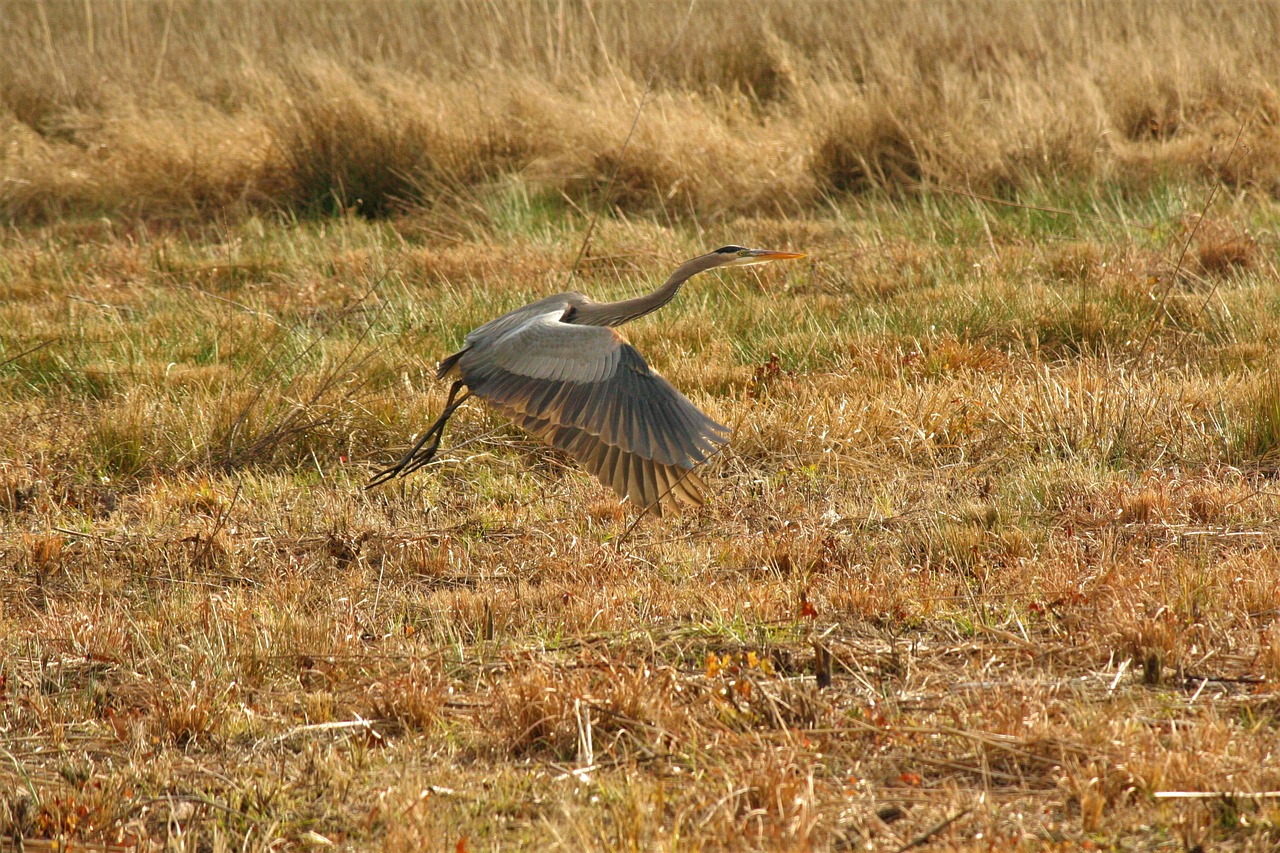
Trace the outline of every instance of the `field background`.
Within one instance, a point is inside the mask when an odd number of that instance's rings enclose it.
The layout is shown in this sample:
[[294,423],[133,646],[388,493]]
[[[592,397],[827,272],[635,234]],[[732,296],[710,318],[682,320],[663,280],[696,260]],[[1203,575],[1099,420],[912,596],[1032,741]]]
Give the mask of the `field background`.
[[[70,849],[684,849],[1272,850],[1280,846],[1280,800],[1248,794],[1280,791],[1280,488],[1280,284],[1280,5],[1275,3],[721,2],[36,2],[0,4],[0,737],[0,846]],[[626,329],[649,360],[735,436],[708,471],[709,506],[674,518],[641,520],[572,464],[474,403],[454,418],[438,463],[393,487],[364,493],[362,481],[401,452],[444,401],[433,367],[476,324],[566,286],[606,299],[647,291],[681,260],[728,242],[809,253],[804,261],[699,277],[661,314]]]

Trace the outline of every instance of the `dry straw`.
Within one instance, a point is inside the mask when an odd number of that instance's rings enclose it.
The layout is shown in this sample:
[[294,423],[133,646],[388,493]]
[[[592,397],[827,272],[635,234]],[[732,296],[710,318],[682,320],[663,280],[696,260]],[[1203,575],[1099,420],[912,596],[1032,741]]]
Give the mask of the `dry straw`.
[[[721,3],[512,4],[505,10],[465,3],[429,12],[413,4],[325,4],[320,11],[252,0],[217,4],[178,2],[112,15],[94,14],[95,3],[42,2],[11,7],[0,42],[0,214],[21,222],[71,214],[224,219],[265,208],[306,213],[351,210],[375,217],[411,208],[441,210],[456,218],[513,176],[538,193],[621,210],[706,219],[739,213],[797,212],[849,194],[944,185],[1001,196],[1047,184],[1107,181],[1136,190],[1176,175],[1196,175],[1270,193],[1277,188],[1277,14],[1271,4],[1123,3],[1065,9],[1039,4],[995,8],[973,3],[762,3],[744,13]],[[1245,120],[1251,124],[1237,159],[1210,156]],[[647,98],[646,115],[621,158],[618,142]]]

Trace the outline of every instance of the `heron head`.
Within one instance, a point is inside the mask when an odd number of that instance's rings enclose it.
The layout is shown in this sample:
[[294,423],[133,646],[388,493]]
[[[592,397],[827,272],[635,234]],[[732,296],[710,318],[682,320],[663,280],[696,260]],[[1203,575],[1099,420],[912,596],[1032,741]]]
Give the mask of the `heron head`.
[[735,245],[727,245],[709,253],[707,257],[715,261],[712,267],[746,266],[764,263],[777,260],[802,258],[805,254],[759,249],[753,249]]

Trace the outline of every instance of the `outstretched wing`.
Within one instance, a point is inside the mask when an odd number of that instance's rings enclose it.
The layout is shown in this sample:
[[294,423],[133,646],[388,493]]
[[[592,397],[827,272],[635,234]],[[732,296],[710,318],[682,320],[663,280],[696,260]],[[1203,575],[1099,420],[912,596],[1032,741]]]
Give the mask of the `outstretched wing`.
[[457,368],[471,392],[495,405],[523,428],[568,453],[620,495],[661,515],[662,498],[696,504],[703,503],[703,483],[691,470],[709,458],[728,438],[729,430],[705,415],[658,373],[613,328],[562,323],[563,307],[529,317],[492,341],[468,340],[472,347],[460,355]]

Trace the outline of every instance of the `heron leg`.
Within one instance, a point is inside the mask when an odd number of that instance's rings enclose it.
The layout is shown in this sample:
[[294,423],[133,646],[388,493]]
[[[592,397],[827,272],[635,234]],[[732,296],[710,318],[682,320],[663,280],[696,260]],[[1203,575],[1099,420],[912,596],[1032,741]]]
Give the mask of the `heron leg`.
[[364,489],[371,489],[399,476],[405,476],[430,462],[438,450],[446,423],[456,409],[473,395],[469,390],[459,397],[458,393],[464,384],[462,379],[454,382],[449,392],[445,407],[437,419],[422,436],[419,440],[396,464],[376,473],[366,485]]

